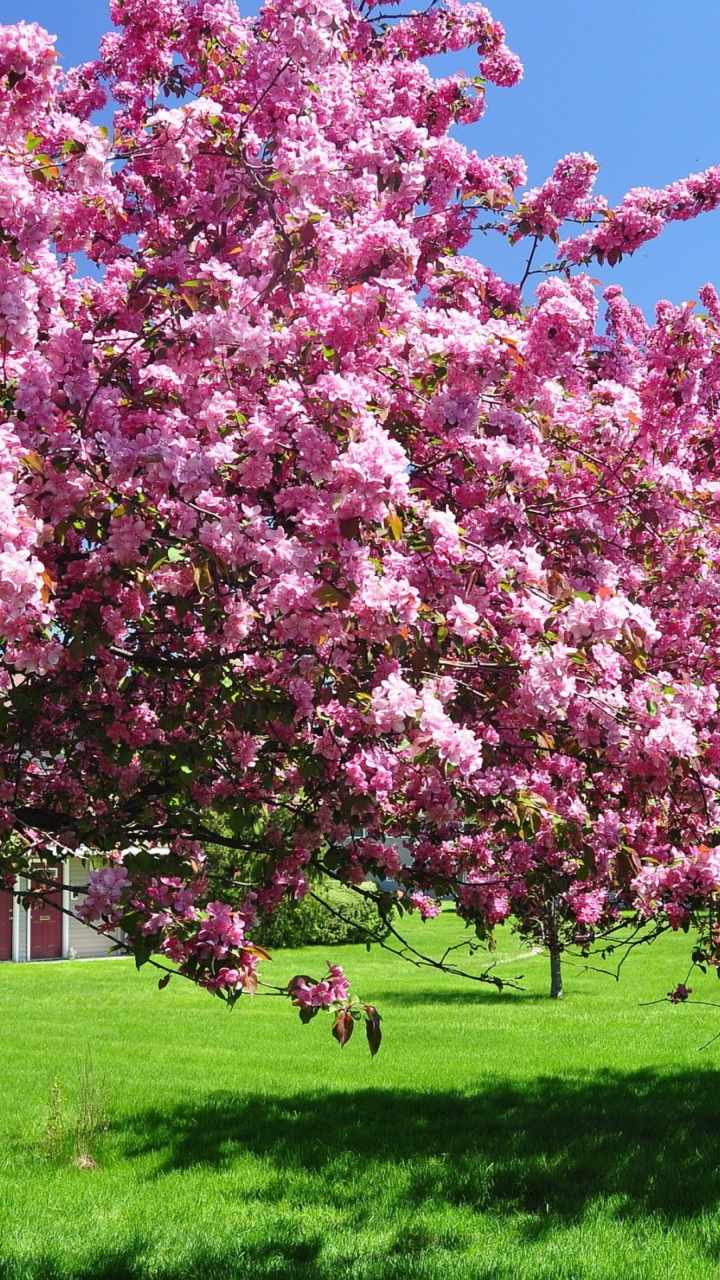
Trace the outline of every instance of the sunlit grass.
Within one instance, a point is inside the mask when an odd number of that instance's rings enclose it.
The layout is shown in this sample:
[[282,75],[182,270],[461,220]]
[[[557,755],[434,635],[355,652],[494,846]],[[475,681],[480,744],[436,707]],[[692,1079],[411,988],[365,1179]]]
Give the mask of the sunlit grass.
[[[710,1280],[720,1267],[720,1047],[697,1050],[720,1026],[720,1009],[642,1005],[685,977],[688,938],[668,938],[630,960],[619,985],[599,974],[568,970],[566,1000],[547,1001],[547,960],[539,955],[512,960],[521,947],[509,934],[503,940],[498,973],[523,976],[521,992],[498,993],[356,948],[334,950],[331,959],[344,963],[359,994],[381,1007],[385,1038],[380,1054],[371,1062],[360,1029],[342,1052],[331,1038],[327,1018],[303,1027],[283,1000],[242,1001],[234,1012],[178,980],[161,993],[151,972],[117,961],[0,967],[0,1056],[4,1085],[0,1124],[0,1276],[5,1280],[217,1280],[293,1277],[322,1280],[421,1280]],[[110,1124],[85,1140],[77,1103],[87,1072]],[[321,973],[325,955],[318,950],[277,955],[272,974],[280,982],[294,972]],[[459,927],[447,919],[413,927],[413,937],[437,952]],[[717,978],[692,982],[697,995],[720,1000]]]

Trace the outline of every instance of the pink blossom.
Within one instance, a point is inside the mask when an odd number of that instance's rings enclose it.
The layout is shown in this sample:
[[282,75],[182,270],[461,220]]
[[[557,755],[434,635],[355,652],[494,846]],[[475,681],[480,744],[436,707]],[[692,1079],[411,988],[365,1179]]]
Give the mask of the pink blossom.
[[117,925],[122,918],[124,907],[124,891],[132,886],[123,866],[106,865],[96,870],[91,870],[88,877],[88,890],[83,902],[76,907],[77,916],[88,924],[101,921],[110,928]]
[[400,732],[404,726],[406,719],[415,719],[422,705],[421,700],[414,688],[397,674],[393,673],[380,682],[373,692],[372,699],[372,715],[375,726],[381,732]]
[[436,900],[418,891],[409,894],[409,901],[414,908],[418,910],[423,920],[434,918],[441,913],[441,904]]
[[519,217],[529,222],[534,232],[544,235],[552,234],[565,220],[578,214],[588,212],[586,202],[593,185],[599,167],[594,158],[587,153],[570,153],[557,162],[551,178],[547,179],[541,186],[526,193],[521,202]]
[[581,886],[575,886],[567,895],[568,904],[576,920],[581,923],[592,925],[597,923],[606,905],[607,894],[604,888],[595,889],[585,892]]
[[482,768],[482,756],[481,745],[471,730],[456,724],[445,711],[435,692],[428,686],[423,691],[420,727],[423,732],[437,749],[442,759],[459,769],[462,774],[469,776]]
[[447,614],[447,618],[454,631],[463,641],[470,642],[475,639],[479,632],[477,624],[479,620],[479,614],[476,608],[468,602],[464,601],[456,595],[454,601]]
[[304,978],[296,979],[292,989],[292,1003],[302,1009],[313,1009],[326,1008],[335,1003],[345,1001],[349,990],[349,983],[341,967],[334,965],[328,965],[328,978],[316,983]]

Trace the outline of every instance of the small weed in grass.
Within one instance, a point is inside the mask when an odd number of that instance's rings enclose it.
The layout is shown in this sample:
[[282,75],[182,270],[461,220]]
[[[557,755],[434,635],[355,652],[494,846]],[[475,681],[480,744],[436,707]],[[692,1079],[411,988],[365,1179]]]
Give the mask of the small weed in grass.
[[76,1155],[75,1160],[79,1168],[90,1169],[95,1168],[96,1164],[93,1152],[99,1139],[109,1129],[105,1081],[97,1078],[89,1052],[80,1070],[78,1083],[74,1132]]
[[60,1080],[56,1075],[51,1078],[48,1093],[47,1111],[40,1145],[44,1158],[62,1164],[72,1160],[78,1169],[91,1170],[97,1168],[96,1151],[99,1140],[108,1131],[109,1123],[104,1082],[97,1078],[89,1052],[79,1065],[74,1083],[74,1096],[64,1090]]
[[42,1149],[44,1156],[48,1159],[53,1159],[58,1157],[66,1135],[66,1126],[64,1102],[61,1084],[57,1077],[53,1077],[50,1081],[48,1095],[47,1116],[42,1139]]

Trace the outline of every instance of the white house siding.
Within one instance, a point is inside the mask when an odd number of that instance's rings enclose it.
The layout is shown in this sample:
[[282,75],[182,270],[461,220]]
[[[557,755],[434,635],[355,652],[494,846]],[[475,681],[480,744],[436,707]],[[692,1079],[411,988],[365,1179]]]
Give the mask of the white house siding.
[[[28,918],[27,914],[20,904],[20,900],[15,897],[14,906],[13,933],[13,959],[19,961],[27,961]],[[27,888],[27,880],[21,880],[18,887]]]
[[[99,958],[109,954],[114,944],[112,940],[104,935],[100,935],[77,919],[68,917],[67,957],[72,959]],[[84,896],[82,890],[87,883],[88,875],[87,869],[80,859],[70,858],[65,865],[64,883],[71,885],[71,891],[68,895],[69,900],[67,904],[72,911],[82,901]],[[81,891],[77,893],[72,891],[75,886]]]
[[115,944],[105,936],[96,934],[78,920],[69,919],[68,958],[73,959],[99,958],[108,955]]

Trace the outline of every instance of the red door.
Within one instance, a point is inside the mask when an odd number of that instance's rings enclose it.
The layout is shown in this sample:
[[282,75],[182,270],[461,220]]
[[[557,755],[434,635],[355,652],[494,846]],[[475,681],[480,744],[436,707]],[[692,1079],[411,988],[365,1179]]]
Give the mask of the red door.
[[[57,958],[62,957],[62,917],[59,909],[62,904],[62,891],[50,892],[44,891],[44,900],[35,900],[30,907],[30,960]],[[42,880],[46,883],[44,875]]]
[[13,897],[11,893],[5,890],[0,890],[0,961],[7,961],[12,959],[12,928],[13,906]]

